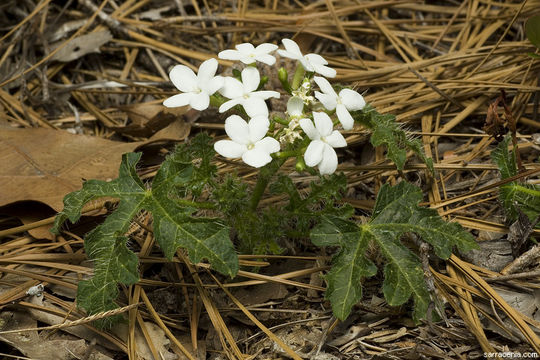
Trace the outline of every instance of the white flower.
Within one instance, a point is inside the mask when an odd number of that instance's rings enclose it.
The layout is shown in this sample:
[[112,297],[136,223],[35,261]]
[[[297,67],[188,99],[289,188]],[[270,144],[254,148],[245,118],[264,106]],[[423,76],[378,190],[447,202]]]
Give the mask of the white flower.
[[290,97],[287,103],[287,114],[292,118],[299,118],[303,116],[303,112],[304,104],[303,100],[299,97],[293,96],[294,97]]
[[258,168],[270,163],[273,158],[269,155],[280,150],[280,145],[278,141],[271,137],[265,137],[270,125],[268,118],[264,116],[253,117],[248,123],[243,119],[237,115],[230,115],[225,122],[225,131],[232,140],[223,140],[217,141],[214,145],[215,151],[221,155],[228,158],[241,158],[248,165]]
[[167,107],[175,107],[184,106],[189,104],[192,108],[200,111],[209,108],[210,96],[220,89],[224,83],[224,78],[220,76],[214,76],[217,70],[218,64],[217,60],[213,58],[203,62],[200,66],[197,75],[188,67],[183,65],[177,65],[171,70],[169,75],[170,79],[177,89],[184,92],[173,96],[164,101],[163,105]]
[[248,43],[243,43],[235,46],[236,50],[227,50],[221,51],[218,55],[219,58],[229,60],[240,61],[245,64],[251,64],[257,61],[264,63],[268,65],[273,65],[276,61],[275,57],[269,54],[278,48],[278,46],[273,44],[265,43],[259,45],[255,48],[252,44]]
[[293,90],[292,93],[293,96],[302,99],[304,104],[307,105],[314,103],[315,100],[313,96],[309,95],[311,92],[311,83],[308,79],[304,79],[304,81],[302,84],[297,90]]
[[287,39],[283,39],[282,42],[286,50],[278,50],[278,52],[281,56],[289,58],[298,60],[307,71],[311,72],[315,72],[327,77],[331,77],[332,78],[336,76],[336,71],[331,68],[326,66],[328,63],[323,57],[317,54],[311,53],[304,56],[301,52],[299,46],[293,40]]
[[348,145],[340,132],[336,130],[333,131],[333,123],[329,116],[323,112],[313,112],[315,127],[310,119],[301,119],[299,124],[308,137],[312,140],[308,146],[304,155],[305,164],[311,167],[318,166],[321,175],[334,173],[337,167],[338,161],[337,155],[334,148],[344,147]]
[[336,113],[339,120],[345,130],[349,130],[353,128],[354,124],[354,120],[349,112],[363,109],[366,103],[362,95],[350,89],[342,89],[338,95],[328,81],[324,78],[316,76],[313,78],[319,87],[324,92],[315,91],[315,96],[323,105],[328,110],[332,110],[336,109]]
[[225,78],[224,86],[220,91],[222,95],[230,99],[230,100],[222,104],[219,109],[219,112],[225,112],[236,105],[241,104],[244,108],[249,117],[264,116],[268,117],[268,109],[264,100],[270,98],[270,97],[279,98],[280,94],[275,91],[256,91],[260,82],[260,75],[256,68],[250,67],[246,67],[241,74],[242,82],[234,78],[230,77]]
[[287,103],[287,113],[290,119],[288,125],[288,127],[283,130],[283,134],[280,136],[279,140],[281,144],[293,143],[297,139],[301,139],[302,137],[298,128],[299,124],[299,120],[304,117],[303,111],[304,103],[302,99],[298,97],[294,96],[290,97]]

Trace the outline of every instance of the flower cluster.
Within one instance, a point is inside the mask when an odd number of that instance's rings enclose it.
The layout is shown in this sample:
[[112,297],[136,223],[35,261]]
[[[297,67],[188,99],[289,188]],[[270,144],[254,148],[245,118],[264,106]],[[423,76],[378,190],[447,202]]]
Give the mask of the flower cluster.
[[[344,130],[351,130],[354,125],[354,120],[350,112],[361,110],[366,106],[362,95],[350,89],[343,89],[337,93],[325,77],[332,78],[336,76],[336,71],[328,66],[328,62],[320,55],[311,53],[304,55],[294,40],[282,39],[284,50],[273,44],[264,43],[256,47],[248,43],[236,45],[234,49],[221,51],[218,55],[220,59],[239,61],[247,66],[235,77],[216,76],[218,62],[215,58],[203,61],[196,75],[188,66],[178,65],[171,70],[169,77],[176,88],[182,92],[165,100],[163,104],[168,107],[189,106],[200,111],[209,108],[211,96],[219,105],[219,112],[223,113],[234,108],[249,117],[249,122],[238,115],[230,115],[225,122],[225,130],[230,140],[219,140],[213,145],[216,152],[227,158],[240,158],[247,164],[257,168],[265,166],[281,154],[291,153],[295,156],[301,156],[308,167],[317,167],[322,175],[334,173],[339,162],[335,149],[347,146],[346,140],[340,132],[334,129],[334,122],[330,116],[334,114]],[[280,69],[280,77],[285,89],[291,96],[287,103],[286,119],[275,116],[271,122],[266,100],[273,98],[280,98],[281,93],[271,90],[263,90],[264,83],[256,66],[256,61],[273,66],[277,59],[271,54],[276,51],[280,56],[299,61],[295,76],[291,87],[284,69]],[[317,85],[320,91],[313,91],[313,82]]]

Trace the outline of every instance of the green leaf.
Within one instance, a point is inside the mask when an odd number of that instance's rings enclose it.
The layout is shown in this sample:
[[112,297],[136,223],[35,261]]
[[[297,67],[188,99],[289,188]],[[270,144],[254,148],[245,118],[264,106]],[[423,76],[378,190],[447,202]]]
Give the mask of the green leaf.
[[528,19],[525,25],[525,32],[527,37],[531,42],[535,46],[540,49],[540,15],[535,15]]
[[326,292],[326,298],[330,300],[334,315],[341,320],[346,319],[352,308],[362,297],[361,279],[375,275],[377,270],[376,266],[366,256],[367,248],[372,238],[371,234],[352,222],[334,217],[325,216],[320,224],[311,231],[311,241],[318,246],[340,246],[340,251],[334,257],[331,270],[327,273],[326,278],[328,285]]
[[[515,181],[502,185],[499,190],[500,194],[499,196],[501,201],[509,222],[515,222],[519,216],[518,208],[527,215],[530,221],[534,221],[540,212],[540,186]],[[511,138],[507,135],[492,152],[492,159],[499,169],[503,180],[514,176],[518,174],[518,169],[516,163],[516,159],[515,150],[509,151],[508,149],[511,143]]]
[[432,159],[426,156],[422,148],[422,143],[417,139],[410,138],[402,128],[402,124],[396,122],[395,116],[390,114],[379,114],[371,105],[366,105],[362,111],[358,111],[353,113],[355,120],[372,131],[370,140],[373,146],[379,146],[384,145],[387,149],[387,155],[396,165],[399,170],[403,170],[405,164],[407,159],[407,150],[412,150],[427,166],[430,171],[434,174],[434,169]]
[[68,194],[64,200],[64,210],[56,217],[54,231],[58,232],[59,228],[66,219],[75,222],[79,219],[83,206],[89,201],[102,197],[113,197],[119,199],[118,208],[85,237],[85,249],[88,257],[94,261],[94,275],[91,279],[80,282],[77,303],[91,314],[116,308],[114,302],[118,294],[117,283],[128,285],[138,282],[138,257],[125,245],[128,240],[125,235],[134,216],[143,209],[152,213],[155,238],[166,256],[171,259],[179,247],[187,248],[191,262],[197,263],[206,258],[215,270],[232,277],[238,272],[238,259],[233,245],[229,238],[229,228],[216,219],[197,218],[192,215],[196,208],[179,204],[174,198],[175,194],[197,194],[202,188],[204,182],[211,178],[213,169],[208,160],[212,154],[203,148],[203,142],[210,146],[210,138],[200,135],[195,138],[192,147],[188,144],[177,147],[176,151],[166,159],[153,180],[151,190],[147,189],[136,173],[136,166],[142,154],[129,153],[123,156],[118,178],[110,182],[91,180],[86,182],[81,190]]
[[326,295],[331,302],[335,316],[344,320],[349,314],[353,305],[361,299],[361,282],[363,277],[375,275],[375,266],[366,256],[369,243],[375,243],[387,261],[384,271],[385,279],[383,285],[383,292],[388,303],[393,306],[401,305],[412,297],[415,304],[414,316],[416,320],[425,317],[429,302],[429,295],[426,289],[421,264],[416,255],[400,241],[404,233],[414,233],[433,246],[436,255],[444,259],[449,257],[454,247],[467,251],[476,247],[473,237],[458,224],[445,222],[435,210],[417,206],[422,199],[421,189],[406,182],[402,182],[394,187],[384,185],[379,192],[371,221],[367,224],[359,225],[353,222],[335,217],[325,216],[322,222],[311,231],[311,239],[318,246],[339,246],[340,250],[333,260],[333,266],[327,275],[328,287]]

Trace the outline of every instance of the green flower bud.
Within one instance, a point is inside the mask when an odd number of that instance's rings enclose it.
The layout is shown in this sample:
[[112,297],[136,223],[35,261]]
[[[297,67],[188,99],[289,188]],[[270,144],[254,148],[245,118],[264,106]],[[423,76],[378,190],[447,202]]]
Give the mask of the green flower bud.
[[265,76],[262,76],[258,87],[257,90],[257,91],[262,89],[264,86],[269,80],[268,76],[264,75]]
[[305,170],[306,168],[306,164],[304,160],[303,156],[299,156],[298,155],[297,160],[295,167],[296,171],[301,172]]
[[283,88],[287,93],[291,94],[292,92],[292,90],[290,84],[288,80],[288,74],[286,69],[282,67],[278,70],[278,77],[281,83]]

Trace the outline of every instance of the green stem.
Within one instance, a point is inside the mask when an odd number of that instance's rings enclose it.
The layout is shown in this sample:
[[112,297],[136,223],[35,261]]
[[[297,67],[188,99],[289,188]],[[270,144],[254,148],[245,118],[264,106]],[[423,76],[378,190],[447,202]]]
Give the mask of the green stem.
[[521,185],[519,185],[515,184],[514,187],[515,191],[519,191],[524,193],[538,197],[540,196],[540,191],[528,188]]
[[301,63],[298,63],[293,79],[291,86],[292,90],[296,90],[299,88],[303,81],[305,73],[305,70]]
[[272,160],[272,162],[260,170],[259,176],[251,197],[250,206],[251,210],[255,211],[270,180],[284,163],[288,157],[279,158]]
[[289,121],[288,121],[277,116],[274,116],[273,118],[274,122],[276,122],[282,125],[287,126],[289,125]]
[[224,103],[230,99],[228,99],[226,98],[216,93],[216,94],[210,96],[210,106],[218,108]]

